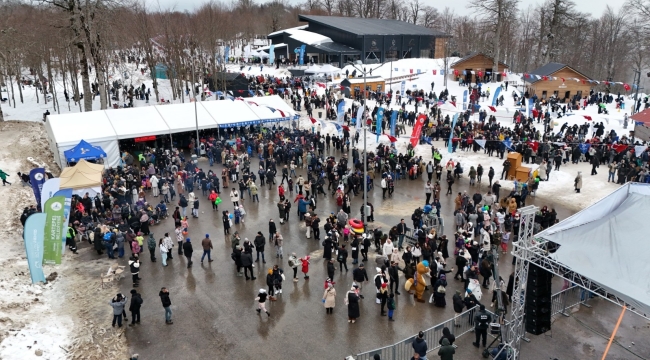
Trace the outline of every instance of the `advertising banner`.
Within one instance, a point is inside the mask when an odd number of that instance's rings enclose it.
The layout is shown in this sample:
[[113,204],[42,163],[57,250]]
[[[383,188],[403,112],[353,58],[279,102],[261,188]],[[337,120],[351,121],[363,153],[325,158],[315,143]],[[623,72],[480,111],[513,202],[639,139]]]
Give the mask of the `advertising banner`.
[[416,122],[413,128],[413,131],[411,137],[410,142],[413,148],[414,148],[418,145],[423,126],[426,119],[426,115],[422,114],[417,117],[417,118]]
[[36,168],[31,170],[29,175],[31,184],[36,200],[37,206],[39,211],[42,211],[41,203],[41,199],[42,189],[45,182],[45,168]]
[[64,211],[65,197],[61,196],[55,196],[46,201],[45,206],[43,210],[46,216],[44,231],[43,258],[43,264],[47,264],[52,265],[61,263],[61,252],[62,244],[61,240],[63,232],[63,227],[65,220]]
[[43,258],[43,249],[44,231],[46,216],[44,213],[35,213],[28,217],[26,221],[23,235],[25,244],[26,252],[32,283],[45,282],[45,278],[42,266]]

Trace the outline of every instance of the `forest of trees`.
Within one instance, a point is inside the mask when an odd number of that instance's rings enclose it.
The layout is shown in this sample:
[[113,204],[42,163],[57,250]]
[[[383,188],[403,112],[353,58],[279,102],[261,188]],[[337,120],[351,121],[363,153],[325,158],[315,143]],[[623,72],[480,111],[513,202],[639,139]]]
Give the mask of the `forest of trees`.
[[[48,85],[48,92],[56,94],[53,79],[62,82],[71,99],[78,99],[80,93],[90,94],[92,85],[98,89],[101,109],[111,106],[109,74],[122,72],[126,54],[144,58],[150,71],[159,63],[168,66],[172,88],[186,88],[193,68],[199,73],[214,73],[222,66],[214,59],[223,57],[221,45],[242,46],[251,39],[263,37],[270,32],[299,25],[298,14],[367,17],[397,19],[443,31],[451,35],[446,47],[447,55],[462,56],[474,51],[487,53],[507,63],[513,72],[527,72],[549,61],[567,63],[595,79],[632,82],[635,71],[647,69],[650,58],[647,52],[650,30],[650,0],[628,0],[618,12],[608,8],[601,14],[578,13],[572,0],[540,0],[539,5],[521,8],[517,0],[470,0],[468,14],[456,14],[448,8],[438,9],[417,0],[309,0],[299,5],[291,5],[285,0],[273,0],[263,3],[252,0],[236,0],[230,3],[212,1],[191,12],[154,8],[129,0],[36,0],[29,2],[0,0],[0,72],[0,83],[6,87],[26,79]],[[73,104],[86,111],[92,110],[92,97],[87,96]],[[23,100],[22,88],[17,86],[17,93],[10,92],[9,106]],[[56,110],[59,105],[54,95],[52,107]]]

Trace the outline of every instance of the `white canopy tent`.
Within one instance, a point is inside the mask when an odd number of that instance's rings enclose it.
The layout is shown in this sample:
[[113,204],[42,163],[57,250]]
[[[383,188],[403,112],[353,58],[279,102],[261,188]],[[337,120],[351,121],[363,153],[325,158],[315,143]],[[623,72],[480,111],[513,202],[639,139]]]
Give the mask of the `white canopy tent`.
[[[196,130],[195,103],[158,105],[121,109],[116,109],[48,116],[46,126],[50,148],[57,162],[61,168],[67,167],[63,151],[73,148],[82,139],[95,146],[101,146],[107,155],[105,162],[106,166],[115,167],[120,164],[119,140],[155,135],[165,135]],[[260,97],[242,98],[200,102],[196,104],[199,129],[224,128],[235,126],[243,126],[297,119],[298,116],[286,102],[276,95]]]
[[311,66],[304,71],[305,75],[314,74],[312,75],[324,74],[325,76],[329,76],[333,79],[341,76],[342,70],[329,64],[325,64],[320,66],[316,65]]
[[650,280],[644,276],[650,272],[650,264],[643,255],[650,252],[650,243],[647,239],[647,227],[642,225],[647,219],[647,213],[650,208],[650,184],[627,183],[602,200],[555,225],[535,235],[537,241],[550,241],[560,245],[554,253],[550,254],[551,258],[584,277],[588,278],[627,303],[632,305],[638,312],[650,314]]

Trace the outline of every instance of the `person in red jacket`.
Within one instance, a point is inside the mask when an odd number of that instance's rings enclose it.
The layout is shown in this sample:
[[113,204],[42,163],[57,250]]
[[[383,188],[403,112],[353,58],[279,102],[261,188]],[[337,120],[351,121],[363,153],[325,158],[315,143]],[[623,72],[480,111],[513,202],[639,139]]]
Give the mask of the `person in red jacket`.
[[301,271],[302,271],[304,275],[304,279],[307,280],[309,279],[309,276],[307,275],[309,270],[309,265],[310,255],[309,257],[308,255],[303,258],[300,259],[301,263],[302,263],[302,267]]
[[208,199],[212,205],[214,211],[218,210],[218,206],[215,202],[218,197],[218,196],[214,190],[213,189],[208,197]]

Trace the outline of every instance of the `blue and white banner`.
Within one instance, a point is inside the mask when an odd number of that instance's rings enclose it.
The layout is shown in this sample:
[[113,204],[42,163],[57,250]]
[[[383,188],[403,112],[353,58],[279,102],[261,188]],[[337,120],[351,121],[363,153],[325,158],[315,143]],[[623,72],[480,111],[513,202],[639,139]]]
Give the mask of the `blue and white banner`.
[[376,116],[377,114],[376,122],[375,127],[376,125],[376,142],[379,142],[379,138],[381,131],[381,127],[383,119],[384,113],[384,109],[383,107],[379,107]]
[[299,64],[302,65],[304,64],[304,57],[306,49],[306,45],[302,44],[300,48],[299,59]]
[[269,64],[273,65],[275,57],[274,53],[274,49],[275,45],[273,44],[271,44],[269,50]]
[[356,128],[360,130],[365,120],[363,117],[364,111],[365,106],[361,105],[358,110],[357,113],[357,117]]
[[405,93],[406,81],[402,81],[401,84],[401,90],[400,94],[403,96],[405,96]]
[[512,141],[509,137],[502,141],[502,142],[505,146],[508,149],[512,150]]
[[345,112],[345,101],[343,98],[339,103],[337,107],[337,122],[339,125],[343,125]]
[[468,107],[468,91],[466,88],[463,93],[463,110],[466,110]]
[[579,144],[579,149],[582,154],[586,154],[589,150],[591,145],[586,143],[583,143]]
[[73,189],[62,189],[58,191],[52,196],[61,196],[65,197],[64,208],[64,222],[63,227],[64,231],[62,237],[62,253],[65,253],[66,246],[65,248],[67,229],[69,224],[71,204],[71,198],[73,193]]
[[34,213],[27,218],[23,234],[26,252],[32,283],[46,282],[42,266],[43,259],[44,233],[46,218],[46,213]]
[[456,124],[459,117],[459,113],[456,113],[453,117],[452,125],[449,138],[448,145],[448,153],[453,153],[453,147],[452,143],[454,133],[454,129]]
[[230,53],[230,46],[225,46],[224,57],[225,63],[228,63],[228,61]]
[[527,116],[530,117],[532,113],[532,111],[534,107],[534,101],[532,98],[528,100]]
[[496,90],[494,93],[492,102],[492,106],[497,106],[498,104],[498,99],[500,95],[501,89],[501,88],[499,85],[496,89]]
[[31,170],[29,175],[32,188],[35,196],[38,209],[40,211],[42,210],[41,201],[42,188],[45,182],[45,168],[36,168]]
[[42,188],[41,195],[41,207],[43,210],[45,206],[45,202],[55,195],[55,194],[60,188],[60,178],[54,178],[47,180],[44,184]]
[[398,110],[394,110],[392,111],[390,127],[390,132],[391,136],[396,136],[395,133],[396,123],[399,112]]

